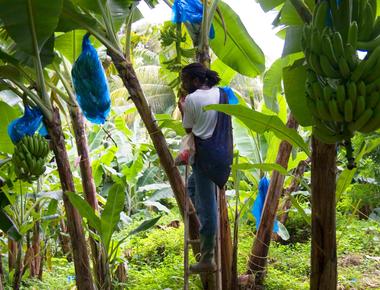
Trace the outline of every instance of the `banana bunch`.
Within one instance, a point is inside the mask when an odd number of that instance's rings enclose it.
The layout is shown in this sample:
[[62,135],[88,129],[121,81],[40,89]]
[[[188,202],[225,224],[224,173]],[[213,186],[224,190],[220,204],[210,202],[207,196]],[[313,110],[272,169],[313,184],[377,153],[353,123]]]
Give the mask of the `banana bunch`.
[[[308,75],[306,85],[307,104],[314,118],[313,134],[323,142],[332,144],[343,141],[347,149],[348,167],[353,167],[351,139],[356,131],[364,133],[370,133],[380,128],[380,18],[376,16],[377,0],[327,0],[319,3],[314,10],[312,22],[304,26],[302,36],[302,45],[308,69]],[[365,58],[360,60],[357,50],[367,51]]]
[[333,29],[329,3],[325,1],[316,6],[312,23],[304,26],[302,36],[302,44],[306,59],[311,68],[319,75],[327,78],[338,79],[349,79],[352,71],[356,69],[360,61],[357,53],[358,33],[358,25],[355,21],[350,23],[346,34],[344,35],[337,30]]
[[30,183],[38,179],[38,177],[44,173],[46,169],[45,165],[47,156],[49,152],[49,146],[46,140],[41,136],[41,135],[37,134],[32,136],[25,136],[17,143],[12,159],[17,177],[17,178]]

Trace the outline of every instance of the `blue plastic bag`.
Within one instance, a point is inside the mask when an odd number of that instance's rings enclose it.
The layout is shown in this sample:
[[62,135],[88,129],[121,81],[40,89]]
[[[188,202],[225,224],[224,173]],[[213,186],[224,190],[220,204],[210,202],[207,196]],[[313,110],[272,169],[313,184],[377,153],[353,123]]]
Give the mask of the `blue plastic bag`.
[[[195,24],[200,24],[202,21],[203,11],[203,7],[202,3],[198,0],[175,0],[172,9],[172,23],[182,23],[187,22]],[[215,32],[213,24],[210,29],[209,36],[211,39],[215,39]]]
[[93,123],[100,124],[104,123],[110,111],[111,102],[107,79],[103,68],[98,56],[96,49],[91,44],[89,38],[90,34],[86,34],[83,38],[82,47],[82,52],[74,64],[71,72],[78,103],[86,118]]
[[232,87],[226,86],[224,87],[223,88],[223,89],[226,93],[228,97],[228,104],[234,105],[239,103],[238,99],[231,88]]
[[[266,196],[269,186],[269,180],[265,176],[260,179],[258,189],[258,194],[251,211],[254,216],[256,220],[256,230],[258,231],[260,225],[262,212],[264,205]],[[277,219],[275,219],[273,228],[273,232],[277,233],[279,230]]]
[[24,115],[21,117],[12,121],[8,126],[8,134],[15,145],[26,135],[32,136],[43,124],[42,122],[43,116],[40,110],[36,107],[32,108],[27,105],[25,105]]

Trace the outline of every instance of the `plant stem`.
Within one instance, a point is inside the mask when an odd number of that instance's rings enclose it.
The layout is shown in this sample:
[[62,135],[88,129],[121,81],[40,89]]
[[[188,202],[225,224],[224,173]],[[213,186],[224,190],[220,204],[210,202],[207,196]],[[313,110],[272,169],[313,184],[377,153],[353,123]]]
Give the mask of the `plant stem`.
[[113,26],[112,22],[112,18],[108,9],[107,6],[104,6],[101,0],[97,0],[102,16],[104,22],[106,27],[107,35],[110,40],[115,47],[120,51],[119,45]]
[[307,7],[303,1],[299,0],[290,0],[291,3],[294,7],[298,14],[305,23],[310,23],[312,20],[312,14],[308,7]]
[[207,21],[208,23],[207,31],[210,31],[211,27],[212,21],[214,17],[215,12],[217,8],[217,6],[220,0],[214,0],[210,8],[210,9]]
[[22,84],[21,82],[14,80],[11,81],[20,88],[26,95],[30,97],[30,99],[36,103],[39,107],[46,118],[50,120],[52,117],[52,113],[45,105],[40,98],[36,95],[29,89]]
[[37,40],[37,34],[35,29],[34,20],[34,15],[32,9],[32,0],[28,0],[28,11],[29,15],[30,27],[32,35],[34,55],[35,68],[37,73],[37,81],[39,89],[42,95],[42,97],[44,104],[50,111],[52,110],[52,106],[51,105],[50,100],[47,94],[44,80],[43,69],[40,57],[40,51]]
[[135,5],[133,5],[131,9],[130,13],[127,18],[126,22],[125,35],[125,50],[124,52],[126,60],[131,61],[131,29]]

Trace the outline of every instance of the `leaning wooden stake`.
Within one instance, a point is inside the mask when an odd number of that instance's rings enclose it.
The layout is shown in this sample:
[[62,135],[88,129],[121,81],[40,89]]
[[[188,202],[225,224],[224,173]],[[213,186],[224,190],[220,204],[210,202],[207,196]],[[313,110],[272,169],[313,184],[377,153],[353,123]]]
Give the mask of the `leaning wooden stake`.
[[51,121],[45,119],[45,123],[52,141],[53,149],[55,156],[63,193],[63,198],[67,219],[68,228],[71,239],[71,243],[72,247],[74,264],[76,276],[76,282],[78,289],[94,290],[94,288],[91,273],[86,242],[83,230],[81,218],[77,210],[73,206],[64,192],[75,192],[73,177],[72,173],[70,169],[70,165],[65,145],[64,136],[62,130],[59,112],[57,109],[54,109],[53,117]]
[[[255,285],[261,285],[264,277],[271,238],[278,205],[282,190],[285,176],[280,174],[278,171],[273,171],[262,213],[261,223],[252,247],[247,266],[247,273],[254,275]],[[286,168],[287,168],[290,155],[292,149],[292,145],[286,141],[282,141],[277,155],[276,163]],[[288,118],[287,127],[297,129],[298,124],[291,113]]]
[[337,287],[337,264],[336,241],[336,201],[335,197],[336,185],[336,146],[325,144],[313,138],[312,143],[312,169],[311,173],[312,193],[312,235],[311,258],[311,271],[310,290],[335,290]]

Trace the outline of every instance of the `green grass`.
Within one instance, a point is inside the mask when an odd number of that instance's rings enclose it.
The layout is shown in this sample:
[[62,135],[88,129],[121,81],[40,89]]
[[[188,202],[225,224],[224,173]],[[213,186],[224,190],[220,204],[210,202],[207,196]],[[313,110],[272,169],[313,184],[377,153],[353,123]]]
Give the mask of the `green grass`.
[[[183,224],[178,228],[167,226],[171,220],[180,218],[175,213],[164,216],[159,222],[161,226],[133,237],[124,244],[121,252],[128,257],[128,284],[127,289],[133,290],[170,289],[182,289],[183,283]],[[374,222],[338,215],[337,222],[338,268],[339,275],[338,280],[340,289],[380,289],[380,225]],[[307,235],[304,243],[298,243],[293,240],[290,244],[284,245],[272,242],[270,249],[268,269],[265,285],[267,290],[289,290],[308,289],[310,270],[309,264],[310,256],[310,242]],[[44,282],[28,281],[28,285],[25,289],[53,289],[70,289],[70,285],[67,281],[67,276],[73,274],[73,267],[60,259],[53,261],[53,271],[45,271]],[[248,225],[242,225],[240,229],[239,242],[238,268],[240,273],[244,273],[248,255],[254,236],[254,226]],[[292,227],[308,227],[301,221],[293,220],[289,225],[289,232],[311,233],[306,229],[296,229]],[[120,238],[142,221],[135,221],[132,225],[118,233]],[[194,276],[191,281],[191,289],[200,289],[200,280]]]

